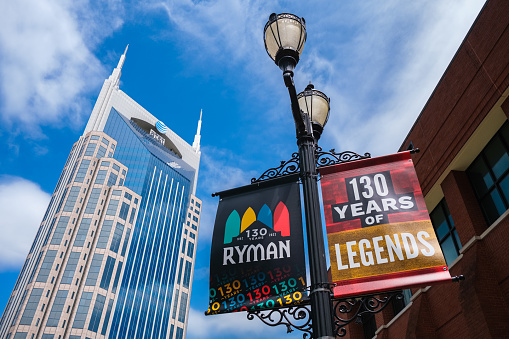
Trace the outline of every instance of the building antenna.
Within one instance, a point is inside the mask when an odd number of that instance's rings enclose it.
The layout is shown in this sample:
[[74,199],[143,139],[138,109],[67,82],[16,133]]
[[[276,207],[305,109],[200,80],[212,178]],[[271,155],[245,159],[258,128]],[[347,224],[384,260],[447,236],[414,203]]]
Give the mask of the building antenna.
[[114,82],[116,88],[118,89],[121,75],[121,70],[125,61],[126,55],[129,45],[130,44],[128,44],[125,49],[124,53],[122,54],[118,63],[117,67],[113,70],[112,75]]
[[192,146],[196,153],[198,153],[200,150],[200,141],[201,137],[200,132],[201,134],[202,115],[202,108],[200,112],[200,117],[198,123],[197,132]]

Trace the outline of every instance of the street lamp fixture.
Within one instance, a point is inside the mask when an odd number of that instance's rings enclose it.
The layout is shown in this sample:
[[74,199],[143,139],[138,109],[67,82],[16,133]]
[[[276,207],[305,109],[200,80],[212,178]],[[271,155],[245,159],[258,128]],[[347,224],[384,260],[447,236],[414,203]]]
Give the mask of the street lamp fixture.
[[299,106],[302,112],[309,115],[313,128],[313,133],[315,140],[319,140],[324,127],[328,120],[330,111],[330,99],[322,92],[314,89],[314,86],[310,83],[305,90],[297,95]]
[[[365,314],[373,314],[382,311],[391,300],[404,298],[401,292],[393,292],[384,297],[370,296],[354,299],[342,299],[332,300],[332,285],[329,281],[326,263],[326,258],[318,190],[318,167],[327,166],[371,157],[369,153],[362,155],[349,151],[337,153],[333,149],[328,152],[323,151],[318,145],[318,141],[328,120],[330,112],[330,99],[310,83],[303,92],[297,94],[293,78],[293,72],[300,58],[307,36],[304,19],[289,13],[278,14],[272,13],[264,29],[264,40],[267,53],[283,72],[283,79],[289,93],[292,113],[295,122],[297,142],[299,152],[292,154],[292,158],[286,161],[282,161],[280,166],[266,170],[258,179],[253,178],[250,183],[257,184],[263,181],[298,173],[302,187],[306,228],[310,277],[309,296],[309,303],[296,305],[286,309],[272,309],[267,315],[258,310],[248,311],[248,319],[253,319],[255,315],[266,324],[271,326],[286,325],[288,333],[292,331],[292,327],[305,332],[304,339],[309,334],[313,339],[334,339],[336,335],[342,337],[346,335],[345,326]],[[303,318],[308,320],[298,324]],[[290,321],[291,316],[297,323]]]
[[305,43],[307,34],[306,33],[305,22],[304,18],[300,18],[292,14],[286,13],[278,14],[272,13],[264,29],[264,38],[266,51],[274,62],[284,71],[292,71],[297,64]]
[[317,184],[317,143],[329,114],[329,99],[322,92],[315,90],[311,84],[301,93],[297,95],[293,78],[293,71],[299,60],[307,36],[304,19],[291,14],[285,13],[277,15],[272,13],[264,29],[264,39],[267,53],[283,72],[284,82],[289,92],[292,111],[296,129],[297,143],[299,150],[300,179],[302,183],[308,250],[310,277],[311,282],[310,291],[311,317],[312,321],[313,337],[323,339],[328,338],[334,338],[331,292],[326,265],[325,250]]

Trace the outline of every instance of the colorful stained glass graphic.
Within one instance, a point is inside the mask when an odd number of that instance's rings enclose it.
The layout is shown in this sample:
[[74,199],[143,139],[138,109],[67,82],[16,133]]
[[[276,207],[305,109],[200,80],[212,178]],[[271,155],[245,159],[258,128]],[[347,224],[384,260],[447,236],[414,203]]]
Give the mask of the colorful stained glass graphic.
[[268,206],[265,203],[256,217],[253,209],[249,207],[244,214],[241,223],[239,214],[236,210],[232,211],[227,220],[225,228],[225,236],[224,244],[231,243],[234,237],[236,237],[247,229],[257,221],[269,228],[281,233],[281,236],[290,236],[290,219],[288,210],[283,202],[280,202],[276,208],[274,216],[274,222],[272,219],[272,212]]
[[334,293],[336,297],[353,296],[428,284],[443,281],[450,281],[451,277],[433,229],[409,151],[396,154],[320,168],[323,201],[331,266],[332,279],[335,284]]
[[262,309],[286,306],[302,302],[307,296],[305,292],[306,281],[304,257],[304,247],[298,182],[291,182],[264,188],[255,188],[239,194],[221,196],[217,212],[212,243],[210,272],[209,309],[206,314],[226,313],[254,309]]
[[225,227],[224,244],[231,243],[233,237],[238,236],[240,233],[240,217],[237,211],[234,210],[229,216],[226,222]]
[[282,237],[283,236],[289,236],[290,234],[289,213],[287,208],[281,201],[276,208],[275,213],[274,230],[277,231],[281,232]]

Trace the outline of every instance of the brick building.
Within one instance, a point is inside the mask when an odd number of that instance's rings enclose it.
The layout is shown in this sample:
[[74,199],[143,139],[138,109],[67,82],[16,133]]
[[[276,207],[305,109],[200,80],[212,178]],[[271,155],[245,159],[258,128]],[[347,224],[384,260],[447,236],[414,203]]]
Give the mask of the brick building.
[[384,311],[370,318],[363,318],[364,328],[355,323],[349,324],[347,337],[358,338],[374,337],[378,339],[395,338],[509,338],[509,126],[509,0],[488,0],[407,136],[400,149],[420,148],[421,152],[413,156],[416,170],[433,224],[452,275],[463,275],[467,278],[463,282],[430,286],[413,290],[406,306],[389,305]]

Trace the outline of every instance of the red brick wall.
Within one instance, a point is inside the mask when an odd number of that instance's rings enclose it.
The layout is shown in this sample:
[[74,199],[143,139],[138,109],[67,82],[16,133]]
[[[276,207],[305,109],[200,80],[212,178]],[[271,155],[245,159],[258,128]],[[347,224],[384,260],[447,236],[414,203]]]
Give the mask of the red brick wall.
[[[388,327],[380,330],[376,338],[509,338],[509,217],[505,217],[483,238],[487,225],[464,172],[453,171],[446,177],[441,186],[463,246],[469,241],[476,239],[473,243],[463,249],[460,258],[451,269],[451,275],[465,274],[466,279],[461,282],[436,285],[415,296],[412,305]],[[509,85],[509,0],[489,0],[449,66],[403,144],[400,150],[405,150],[410,142],[422,151],[413,157],[421,187],[425,196]],[[505,112],[509,115],[509,101],[502,105]],[[379,317],[378,326],[388,322]]]

